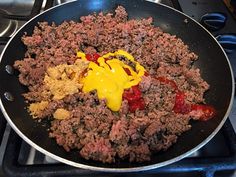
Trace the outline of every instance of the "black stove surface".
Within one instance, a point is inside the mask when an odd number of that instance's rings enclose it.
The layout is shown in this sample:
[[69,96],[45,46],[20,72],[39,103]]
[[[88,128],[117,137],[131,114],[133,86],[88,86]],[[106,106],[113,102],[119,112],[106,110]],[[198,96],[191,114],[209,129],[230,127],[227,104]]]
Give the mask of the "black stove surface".
[[[178,0],[178,4],[179,3],[181,8],[180,10],[184,12],[186,14],[193,18],[197,21],[199,22],[201,18],[204,14],[215,12],[221,12],[223,13],[227,16],[227,20],[225,25],[222,29],[215,31],[211,31],[211,33],[215,36],[222,34],[236,34],[236,21],[230,12],[227,8],[223,1],[224,0],[216,0],[212,1],[206,0],[189,0],[191,1],[185,0]],[[230,60],[231,64],[233,68],[234,75],[236,76],[236,53],[235,51],[227,55]]]
[[[133,176],[137,177],[146,176],[153,176],[164,177],[168,176],[179,177],[187,177],[191,176],[198,177],[231,177],[236,176],[236,135],[231,123],[228,119],[224,126],[212,140],[202,148],[190,156],[178,162],[161,168],[137,173],[124,173],[120,174],[114,173],[108,173],[96,172],[75,168],[55,161],[37,151],[36,151],[25,142],[12,130],[6,125],[6,121],[0,113],[0,141],[2,142],[0,156],[0,177],[61,177],[59,176],[68,177],[92,176],[94,175],[104,177],[126,176],[128,177]],[[165,0],[160,2],[182,11],[196,20],[199,21],[204,14],[211,12],[222,12],[226,14],[227,19],[225,26],[221,29],[211,33],[215,36],[226,33],[236,33],[236,21],[227,9],[223,1],[219,0],[210,1],[206,0],[189,1],[187,0]],[[236,52],[231,52],[228,56],[235,72],[236,70]],[[3,45],[0,45],[0,52],[3,48]]]

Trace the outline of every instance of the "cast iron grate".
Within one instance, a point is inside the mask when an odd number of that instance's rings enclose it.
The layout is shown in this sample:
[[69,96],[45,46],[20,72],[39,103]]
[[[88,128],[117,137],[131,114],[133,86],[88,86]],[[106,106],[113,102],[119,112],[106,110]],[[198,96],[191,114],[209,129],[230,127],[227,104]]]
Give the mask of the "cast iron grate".
[[1,144],[3,136],[4,136],[4,134],[6,126],[6,121],[3,115],[2,114],[1,110],[0,113],[0,144]]
[[[3,136],[4,136],[4,134],[6,126],[6,120],[3,115],[0,109],[0,144],[1,144]],[[8,37],[0,37],[0,44],[2,48],[5,44],[6,44],[9,39]]]
[[[157,177],[166,176],[178,176],[185,177],[183,176],[210,177],[216,177],[218,172],[229,172],[233,174],[236,168],[236,135],[231,124],[228,119],[220,131],[217,135],[218,136],[222,134],[224,141],[219,143],[226,143],[227,147],[225,150],[230,151],[222,156],[202,156],[192,157],[186,158],[180,161],[170,165],[152,170],[136,173],[121,173],[123,174],[97,172],[75,168],[61,163],[53,164],[40,164],[28,165],[22,164],[18,162],[19,157],[20,147],[23,140],[12,130],[9,137],[5,153],[4,155],[2,167],[6,175],[10,177],[64,177],[64,176],[68,177],[81,176],[85,177],[95,175],[98,177],[103,177],[107,176],[111,177],[116,176],[131,176],[135,177],[148,176],[159,176]],[[215,144],[209,148],[214,148]],[[202,149],[204,152],[204,146]],[[209,146],[208,144],[205,146]]]

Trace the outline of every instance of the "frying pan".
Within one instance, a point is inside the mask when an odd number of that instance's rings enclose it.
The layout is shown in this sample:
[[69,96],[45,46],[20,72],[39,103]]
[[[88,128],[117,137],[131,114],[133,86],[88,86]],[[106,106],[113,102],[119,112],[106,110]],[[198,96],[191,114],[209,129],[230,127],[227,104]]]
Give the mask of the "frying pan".
[[[0,104],[2,112],[10,125],[24,140],[39,151],[59,161],[76,167],[100,171],[121,172],[126,172],[146,170],[163,166],[177,161],[189,155],[200,148],[213,138],[222,126],[227,118],[233,103],[234,89],[234,79],[232,69],[228,59],[224,51],[211,34],[198,23],[184,14],[176,10],[160,4],[156,4],[142,0],[80,0],[67,3],[50,9],[35,17],[25,24],[11,39],[6,46],[1,56],[0,73],[0,92],[1,100]],[[166,32],[175,35],[183,40],[189,47],[194,52],[199,56],[199,60],[193,64],[200,68],[202,77],[212,86],[205,96],[207,104],[213,105],[217,111],[217,115],[212,119],[206,122],[198,121],[191,122],[192,129],[181,135],[176,143],[166,151],[153,154],[150,162],[136,163],[130,163],[124,160],[111,164],[105,164],[98,162],[82,159],[76,151],[67,152],[61,147],[56,144],[55,140],[48,137],[48,130],[49,122],[43,122],[39,123],[33,120],[26,110],[26,104],[21,94],[28,90],[18,82],[18,73],[11,68],[15,60],[24,58],[26,48],[20,40],[26,31],[28,35],[32,34],[34,27],[37,23],[42,21],[53,22],[59,24],[66,20],[73,20],[78,21],[80,16],[87,15],[94,12],[113,12],[117,5],[121,5],[125,7],[129,15],[129,19],[138,19],[152,16],[154,20],[154,25],[158,26]]]

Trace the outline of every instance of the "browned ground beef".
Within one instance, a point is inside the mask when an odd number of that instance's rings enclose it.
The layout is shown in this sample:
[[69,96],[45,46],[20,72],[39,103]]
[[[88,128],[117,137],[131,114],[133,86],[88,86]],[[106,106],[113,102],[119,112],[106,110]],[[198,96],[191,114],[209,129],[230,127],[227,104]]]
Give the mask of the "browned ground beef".
[[55,139],[59,145],[63,146],[67,152],[73,149],[78,149],[78,153],[86,159],[91,159],[101,161],[105,163],[115,162],[116,158],[126,159],[139,162],[150,160],[152,154],[161,150],[165,150],[177,141],[178,136],[191,128],[189,120],[199,118],[185,114],[178,114],[173,111],[175,99],[175,94],[173,89],[169,84],[164,84],[153,78],[162,76],[174,80],[177,84],[180,90],[184,90],[189,103],[200,103],[204,102],[203,94],[210,86],[201,78],[199,69],[193,67],[192,63],[197,59],[197,55],[190,51],[187,46],[177,37],[164,32],[158,27],[152,26],[152,18],[137,20],[128,20],[126,10],[120,6],[115,11],[114,15],[110,13],[106,14],[100,13],[81,17],[81,22],[70,21],[66,21],[59,25],[42,22],[35,28],[32,36],[23,35],[22,40],[27,47],[27,51],[23,60],[16,61],[14,66],[20,71],[19,79],[22,84],[28,86],[29,92],[23,95],[29,103],[49,99],[41,95],[43,78],[47,68],[53,66],[64,63],[71,64],[77,59],[76,51],[81,50],[87,53],[94,53],[103,54],[121,49],[126,51],[133,55],[136,60],[143,65],[148,72],[150,76],[143,76],[140,87],[146,105],[145,110],[140,111],[138,110],[134,113],[128,112],[128,104],[126,100],[122,101],[122,106],[119,112],[113,112],[107,108],[104,100],[98,100],[96,92],[86,94],[82,92],[67,96],[64,99],[50,102],[46,109],[40,116],[41,118],[50,117],[57,108],[64,108],[70,111],[71,115],[69,119],[59,120],[52,120],[49,136]]

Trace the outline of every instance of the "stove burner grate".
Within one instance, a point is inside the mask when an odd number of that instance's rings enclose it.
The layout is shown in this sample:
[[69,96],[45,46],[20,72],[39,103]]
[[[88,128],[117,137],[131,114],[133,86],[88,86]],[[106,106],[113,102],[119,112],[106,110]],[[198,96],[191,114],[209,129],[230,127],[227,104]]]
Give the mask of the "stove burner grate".
[[[18,22],[14,20],[3,18],[5,17],[0,16],[0,37],[12,36],[17,29],[18,27]],[[8,13],[5,11],[0,9],[0,13]]]
[[[221,132],[226,144],[225,151],[228,151],[219,156],[206,156],[188,157],[176,163],[166,166],[152,170],[136,173],[122,173],[121,176],[126,176],[131,174],[131,176],[138,177],[149,176],[149,177],[158,175],[159,177],[172,175],[173,176],[194,176],[211,177],[215,177],[215,173],[229,172],[233,173],[236,168],[236,135],[229,120],[227,120],[220,132]],[[80,176],[89,176],[96,175],[97,177],[112,176],[119,176],[119,174],[98,172],[76,168],[60,163],[46,164],[42,163],[30,165],[24,164],[26,163],[19,162],[20,151],[20,147],[23,141],[13,130],[11,130],[3,160],[2,167],[7,176],[12,177],[18,176],[19,177],[55,177],[64,176],[69,177]],[[216,136],[220,135],[219,132]]]

